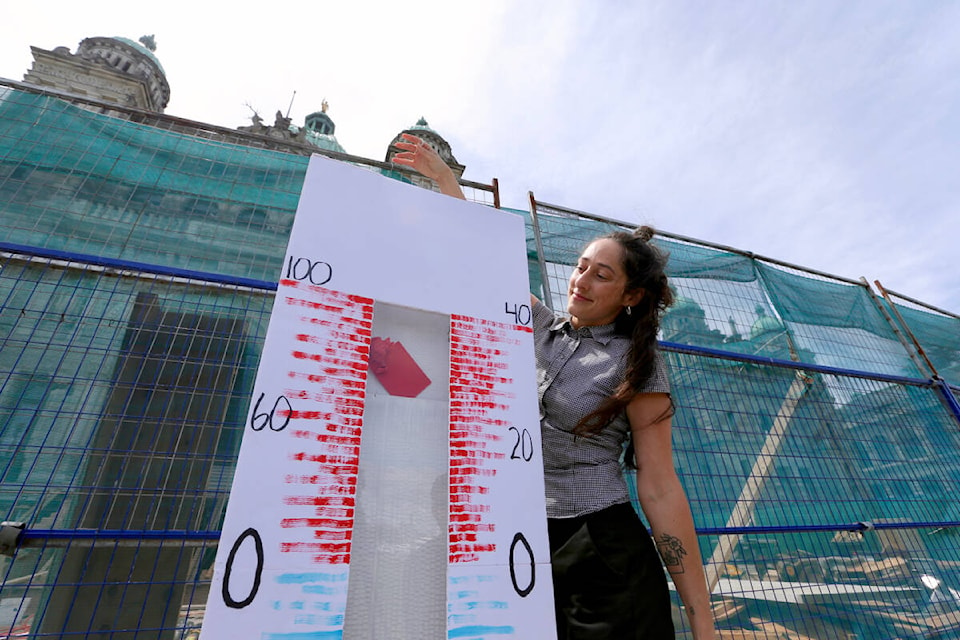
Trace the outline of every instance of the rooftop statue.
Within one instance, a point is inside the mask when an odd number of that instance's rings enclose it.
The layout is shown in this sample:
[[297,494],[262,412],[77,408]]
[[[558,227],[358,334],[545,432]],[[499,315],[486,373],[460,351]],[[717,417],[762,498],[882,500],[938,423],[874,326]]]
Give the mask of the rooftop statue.
[[145,35],[140,37],[139,40],[140,43],[151,52],[156,52],[156,46],[155,37],[152,33],[151,35]]

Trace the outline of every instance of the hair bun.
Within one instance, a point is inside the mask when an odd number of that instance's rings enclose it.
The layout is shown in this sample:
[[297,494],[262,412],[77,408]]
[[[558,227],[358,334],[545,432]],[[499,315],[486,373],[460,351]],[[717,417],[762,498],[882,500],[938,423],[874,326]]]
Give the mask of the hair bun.
[[633,231],[633,236],[639,239],[644,242],[648,242],[652,239],[655,234],[655,230],[652,227],[645,225],[637,228]]

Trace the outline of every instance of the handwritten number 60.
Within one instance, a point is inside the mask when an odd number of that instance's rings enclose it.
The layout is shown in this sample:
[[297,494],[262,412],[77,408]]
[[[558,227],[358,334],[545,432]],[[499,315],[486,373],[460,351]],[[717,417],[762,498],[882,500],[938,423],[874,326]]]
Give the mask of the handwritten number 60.
[[[259,589],[264,562],[264,552],[262,540],[258,532],[252,528],[247,528],[235,541],[228,555],[225,567],[221,591],[224,602],[229,608],[240,609],[252,603]],[[247,537],[252,537],[254,542],[257,562],[252,584],[248,594],[243,600],[235,600],[230,593],[229,589],[233,566],[238,551],[241,545]]]
[[[259,412],[260,405],[266,394],[262,393],[254,406],[250,420],[251,428],[255,431],[260,431],[268,426],[273,431],[281,431],[289,424],[291,417],[292,407],[288,399],[282,395],[277,398],[272,409],[268,412]],[[280,413],[284,418],[283,422],[279,426],[274,424],[274,419],[277,415],[277,411],[282,401],[287,407]]]

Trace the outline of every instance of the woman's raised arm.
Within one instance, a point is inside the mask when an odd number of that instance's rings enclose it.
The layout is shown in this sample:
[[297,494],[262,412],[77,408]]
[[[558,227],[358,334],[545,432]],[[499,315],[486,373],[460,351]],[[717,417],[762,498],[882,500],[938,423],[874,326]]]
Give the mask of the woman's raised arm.
[[392,162],[413,168],[424,176],[437,182],[442,193],[461,199],[466,199],[457,179],[452,170],[432,147],[421,139],[410,134],[401,134],[403,139],[395,143],[396,147],[403,150],[392,158]]

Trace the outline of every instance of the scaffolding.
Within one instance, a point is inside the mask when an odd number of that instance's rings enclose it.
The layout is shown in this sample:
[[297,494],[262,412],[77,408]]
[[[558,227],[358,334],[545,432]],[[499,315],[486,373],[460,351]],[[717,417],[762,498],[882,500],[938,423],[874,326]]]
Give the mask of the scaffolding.
[[[196,638],[202,620],[219,532],[276,284],[310,152],[318,152],[404,180],[403,168],[260,136],[49,92],[5,80],[0,83],[0,515],[0,637]],[[960,317],[866,281],[848,280],[724,246],[663,232],[653,241],[670,254],[668,273],[678,301],[663,317],[661,345],[669,364],[675,404],[674,461],[692,504],[721,638],[960,638],[960,507],[952,496],[960,477]],[[531,291],[555,307],[563,305],[570,265],[591,237],[630,227],[624,222],[539,201],[531,194],[525,218]],[[496,180],[489,184],[465,182],[470,199],[499,207]],[[687,632],[675,599],[677,629]]]

